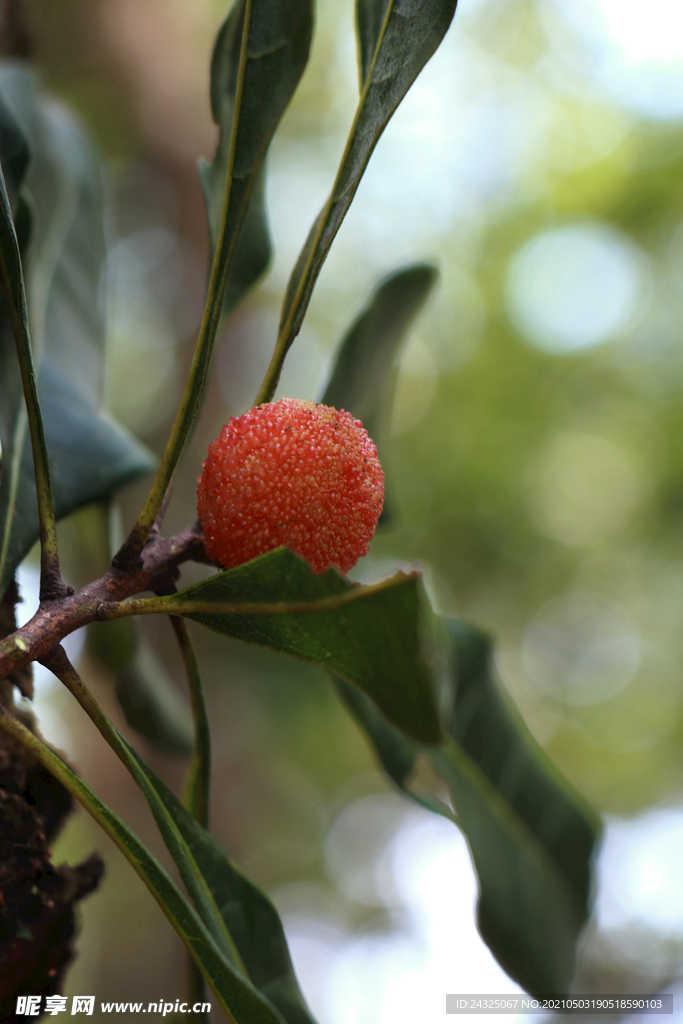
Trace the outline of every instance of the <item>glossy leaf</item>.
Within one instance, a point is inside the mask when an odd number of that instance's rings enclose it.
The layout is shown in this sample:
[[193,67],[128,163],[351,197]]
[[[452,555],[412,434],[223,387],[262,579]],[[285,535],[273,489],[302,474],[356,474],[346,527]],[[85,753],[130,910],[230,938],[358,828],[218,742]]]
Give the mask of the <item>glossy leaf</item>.
[[227,1015],[236,1024],[289,1024],[282,1016],[244,977],[220,948],[200,916],[157,861],[135,835],[54,752],[4,711],[0,711],[0,726],[34,755],[94,817],[116,844],[155,898],[166,916],[198,965]]
[[24,65],[14,62],[0,68],[0,94],[22,130],[31,157],[20,190],[30,213],[30,243],[23,261],[29,299],[29,315],[34,358],[39,365],[46,342],[46,327],[49,323],[52,356],[73,383],[96,405],[101,401],[105,332],[102,300],[98,296],[105,250],[103,227],[104,210],[100,167],[75,118],[63,107],[42,97],[38,77]]
[[313,225],[290,278],[283,305],[277,347],[258,401],[268,401],[272,397],[286,353],[300,329],[317,279],[335,236],[351,204],[373,151],[387,124],[419,73],[438,47],[449,26],[455,12],[456,0],[424,0],[420,4],[410,0],[384,0],[381,4],[367,2],[359,7],[360,44],[362,89],[356,114],[331,194]]
[[359,90],[362,92],[373,64],[377,44],[381,36],[384,22],[392,0],[356,0],[355,11],[356,21],[357,50],[359,69]]
[[[281,924],[274,908],[267,899],[233,867],[224,853],[192,815],[154,773],[104,714],[60,648],[48,663],[50,667],[80,703],[140,787],[147,800],[160,832],[200,918],[216,946],[231,967],[241,975],[247,990],[256,994],[252,984],[273,1002],[262,1001],[272,1009],[273,1017],[288,1024],[313,1024],[297,986]],[[282,1011],[282,1018],[273,1007],[276,1002]]]
[[436,268],[426,264],[416,264],[393,273],[379,284],[367,305],[354,322],[340,345],[332,372],[321,401],[336,407],[346,409],[365,423],[378,415],[390,372],[411,325],[427,298],[437,278]]
[[[0,268],[20,373],[27,424],[34,464],[34,480],[38,513],[40,544],[40,600],[63,595],[65,588],[60,571],[56,525],[48,456],[44,426],[37,389],[36,370],[31,339],[20,243],[3,176],[0,176]],[[2,539],[2,565],[6,562],[9,519],[14,510],[8,501],[4,535]],[[12,473],[10,498],[15,492],[17,477]],[[18,431],[14,439],[15,449],[19,452],[20,436]]]
[[[212,116],[219,129],[219,138],[216,152],[211,165],[200,159],[199,168],[208,219],[212,259],[219,233],[229,156],[230,139],[234,113],[235,89],[240,52],[238,31],[240,20],[236,7],[223,24],[217,36],[212,57],[210,90]],[[265,207],[265,168],[261,169],[254,184],[228,279],[222,313],[228,314],[267,269],[272,255],[272,248]]]
[[[212,165],[202,164],[201,171],[213,248],[217,243],[235,252],[229,278],[227,302],[231,304],[264,270],[270,258],[270,245],[264,210],[264,178],[258,178],[270,141],[306,66],[312,34],[313,18],[310,0],[238,0],[219,31],[211,62],[211,107],[214,120],[219,127],[219,143]],[[226,229],[221,238],[220,224],[227,177],[228,208],[225,212]],[[252,190],[251,216],[236,246]]]
[[[233,866],[225,853],[175,796],[142,760],[125,739],[118,735],[130,754],[132,769],[147,798],[165,842],[200,913],[212,931],[216,928],[215,915],[217,911],[243,968],[256,988],[274,1005],[288,1024],[312,1024],[313,1020],[306,1007],[295,977],[281,922],[271,901]],[[207,913],[206,908],[206,893],[210,894],[211,910]]]
[[[353,583],[330,568],[323,576],[312,573],[302,559],[283,547],[235,568],[213,576],[173,596],[149,601],[149,609],[187,615],[216,631],[296,657],[335,672],[367,694],[389,718],[409,734],[429,744],[439,738],[438,717],[432,688],[428,643],[429,615],[418,573],[400,574],[375,586],[365,587]],[[238,606],[279,605],[286,613],[270,614],[257,613],[244,614],[206,613],[211,604]],[[287,611],[288,606],[298,607],[320,600],[328,603],[322,610]],[[201,605],[201,611],[193,613],[193,604]]]
[[[19,477],[21,455],[27,424],[20,372],[9,309],[4,283],[0,280],[0,597],[5,591],[4,577],[9,583],[10,573],[5,570],[11,520]],[[28,146],[16,120],[7,106],[0,90],[0,157],[11,211],[18,227],[19,191],[25,178],[29,160]],[[28,239],[29,217],[25,204],[22,209],[23,215],[23,231],[18,233],[21,248],[25,251]]]
[[[448,624],[457,666],[451,682],[448,709],[448,738],[438,747],[424,747],[403,736],[366,699],[340,680],[334,681],[348,707],[371,740],[384,767],[395,783],[411,797],[411,779],[418,755],[427,757],[450,791],[459,824],[467,838],[479,880],[478,924],[483,937],[505,970],[525,989],[535,994],[567,992],[573,976],[577,941],[589,911],[591,860],[599,833],[599,823],[547,760],[494,678],[491,644],[486,636],[472,627],[454,622]],[[436,809],[435,802],[417,797],[417,801]]]
[[[39,381],[39,392],[51,465],[53,493],[56,517],[60,519],[83,506],[106,498],[114,491],[152,469],[151,457],[147,449],[121,427],[96,413],[83,397],[53,366],[51,360],[44,359]],[[0,589],[7,586],[15,567],[22,561],[38,537],[38,517],[30,447],[25,443],[7,548],[7,558],[0,582]]]
[[[312,0],[237,0],[220,32],[212,65],[212,110],[222,129],[217,160],[201,174],[205,193],[210,197],[209,218],[215,238],[215,251],[203,317],[188,379],[164,454],[143,509],[120,554],[123,564],[138,556],[153,525],[203,397],[216,333],[231,277],[250,200],[254,197],[251,226],[244,237],[243,256],[253,243],[253,217],[259,222],[258,207],[262,199],[262,167],[270,141],[307,64],[313,25]],[[236,268],[232,290],[249,278],[244,263]],[[216,217],[220,195],[220,217]]]
[[[365,309],[360,313],[341,343],[331,375],[321,400],[325,404],[347,411],[361,420],[376,445],[386,476],[387,468],[383,443],[390,415],[393,386],[392,369],[412,324],[425,302],[437,278],[436,268],[426,264],[415,264],[394,273],[379,284]],[[391,501],[385,479],[385,504],[379,523],[386,523],[391,517]]]
[[382,91],[388,94],[384,102],[390,102],[401,90],[405,93],[421,68],[438,47],[455,13],[456,0],[429,0],[416,5],[407,0],[356,0],[356,27],[358,44],[359,76],[361,93],[368,83],[381,83]]
[[[15,193],[20,185],[25,204],[27,225],[17,224],[19,236],[30,233],[30,241],[22,246],[29,317],[35,346],[43,360],[37,374],[51,470],[55,511],[59,518],[133,480],[152,469],[151,455],[127,433],[97,412],[102,386],[104,332],[100,280],[104,261],[103,204],[99,167],[74,120],[55,104],[41,101],[33,74],[13,64],[0,73],[0,123],[12,121],[31,157],[20,182],[13,177]],[[11,332],[5,327],[0,334],[0,437],[7,472],[0,477],[0,522],[3,526],[0,565],[0,593],[5,588],[17,565],[39,536],[31,453],[25,442],[25,427],[18,367]],[[17,143],[6,128],[0,128],[0,143],[9,139],[10,167],[22,167],[26,157],[15,153]]]

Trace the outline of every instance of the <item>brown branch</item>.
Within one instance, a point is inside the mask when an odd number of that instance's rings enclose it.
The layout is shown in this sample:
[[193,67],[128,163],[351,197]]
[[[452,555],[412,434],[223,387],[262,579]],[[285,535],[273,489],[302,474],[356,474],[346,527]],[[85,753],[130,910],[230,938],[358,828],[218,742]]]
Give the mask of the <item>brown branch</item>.
[[139,563],[133,572],[125,572],[114,565],[102,576],[77,592],[56,600],[42,602],[34,617],[24,626],[0,642],[0,679],[6,678],[30,662],[45,659],[67,634],[98,619],[99,610],[102,605],[114,601],[121,601],[131,596],[155,589],[158,581],[177,578],[180,564],[189,560],[203,560],[205,556],[203,551],[201,527],[196,523],[169,539],[153,535],[142,552]]

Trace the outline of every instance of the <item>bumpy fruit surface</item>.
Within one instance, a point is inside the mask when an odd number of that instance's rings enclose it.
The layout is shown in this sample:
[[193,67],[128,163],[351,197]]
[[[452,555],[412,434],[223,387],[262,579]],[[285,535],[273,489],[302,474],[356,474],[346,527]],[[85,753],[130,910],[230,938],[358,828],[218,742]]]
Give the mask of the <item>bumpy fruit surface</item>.
[[333,565],[346,574],[368,549],[382,509],[384,478],[375,447],[361,423],[347,412],[297,399],[285,399],[259,406],[241,416],[232,418],[210,445],[198,486],[198,514],[203,526],[206,554],[227,569],[284,544],[302,556],[318,574]]

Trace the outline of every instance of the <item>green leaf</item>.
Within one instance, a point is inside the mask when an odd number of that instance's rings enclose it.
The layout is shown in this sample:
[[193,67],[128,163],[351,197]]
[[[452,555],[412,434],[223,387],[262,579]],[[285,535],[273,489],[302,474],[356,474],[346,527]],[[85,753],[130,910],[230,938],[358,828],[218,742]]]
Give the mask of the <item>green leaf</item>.
[[[39,517],[40,551],[40,585],[41,599],[61,596],[66,588],[60,574],[57,536],[45,433],[37,390],[36,367],[30,333],[29,318],[22,262],[21,244],[28,238],[28,221],[25,198],[21,197],[14,214],[3,173],[0,177],[0,268],[4,289],[4,298],[11,325],[21,380],[26,419],[35,466],[34,477]],[[6,506],[0,520],[4,524],[0,541],[0,574],[6,561],[8,532],[18,480],[17,455],[21,449],[22,431],[17,418],[17,428],[12,433],[11,469],[5,494]],[[21,241],[14,222],[15,215],[20,225]],[[9,343],[7,331],[4,338],[5,344]]]
[[[219,128],[219,138],[216,153],[210,165],[201,159],[199,167],[209,226],[212,258],[218,238],[228,165],[230,140],[233,120],[237,76],[240,54],[240,11],[236,6],[220,28],[215,43],[211,62],[210,87],[212,117]],[[229,313],[266,270],[270,262],[272,249],[265,208],[265,168],[257,176],[241,230],[227,284],[223,308],[224,316]]]
[[49,323],[53,357],[76,385],[98,405],[101,397],[104,338],[103,302],[97,298],[105,252],[103,229],[103,203],[100,167],[77,123],[65,108],[41,96],[39,78],[24,65],[12,63],[0,68],[0,93],[25,137],[30,159],[20,192],[30,214],[30,245],[23,259],[29,304],[31,337],[36,365],[40,363],[46,342],[46,327]]
[[[270,141],[302,75],[308,59],[313,23],[312,0],[238,0],[220,32],[212,66],[212,110],[223,131],[215,164],[203,170],[202,178],[205,194],[210,196],[209,215],[215,237],[215,252],[200,331],[188,379],[165,452],[142,511],[120,554],[123,564],[139,555],[155,520],[204,393],[216,332],[223,313],[227,287],[233,273],[233,297],[254,272],[245,270],[254,238],[259,249],[258,208],[263,199],[262,166]],[[252,196],[252,218],[244,236],[241,262],[232,274],[243,226]],[[220,217],[216,220],[217,195],[222,195]]]
[[[272,243],[267,219],[265,199],[266,171],[263,166],[256,178],[240,233],[226,288],[221,315],[226,318],[266,272],[272,259]],[[218,161],[218,155],[211,166],[201,163],[199,169],[211,233],[211,249],[212,259],[215,246],[215,216],[220,215],[223,182],[211,174]]]
[[[418,573],[399,574],[374,586],[359,586],[331,569],[323,575],[312,574],[304,560],[283,547],[232,569],[215,575],[172,596],[148,601],[150,610],[186,615],[218,632],[275,650],[329,669],[364,691],[403,731],[426,743],[436,742],[440,735],[429,660],[429,614]],[[212,605],[251,606],[253,612],[242,614],[209,613],[206,609]],[[282,611],[275,614],[260,613],[256,605],[279,605]],[[327,602],[321,610],[301,610],[301,606],[318,601]],[[193,612],[193,605],[201,606],[201,611]]]
[[437,278],[436,268],[426,264],[415,264],[391,274],[379,284],[367,305],[354,322],[341,343],[332,372],[321,401],[336,407],[345,409],[365,423],[378,415],[389,375],[397,355],[415,318],[424,304]]
[[[215,929],[217,910],[241,964],[254,985],[277,1009],[288,1024],[312,1024],[312,1019],[306,1007],[295,977],[281,922],[271,901],[234,867],[225,853],[175,796],[144,762],[122,736],[118,734],[129,755],[131,769],[147,798],[165,842],[197,907],[208,927]],[[206,892],[210,893],[211,909],[206,911]]]
[[[114,491],[149,471],[152,466],[150,453],[123,428],[96,413],[83,397],[46,358],[41,368],[38,386],[49,454],[56,519],[61,519],[83,506],[106,498]],[[30,445],[25,443],[17,489],[7,542],[7,557],[0,580],[0,593],[7,586],[16,567],[28,553],[39,536],[38,517]]]
[[361,62],[361,95],[355,117],[331,194],[313,225],[290,278],[283,305],[277,347],[256,403],[269,401],[274,393],[285,356],[301,327],[315,284],[336,234],[350,206],[373,151],[387,124],[419,73],[438,47],[449,26],[455,12],[456,0],[384,0],[380,4],[367,1],[358,6],[359,50]]
[[397,96],[403,97],[421,69],[441,43],[455,12],[457,0],[428,0],[417,5],[405,0],[356,0],[356,27],[358,43],[359,79],[361,94],[369,83],[379,83],[381,87],[381,102],[398,104]]
[[30,155],[26,139],[17,122],[16,118],[8,107],[4,94],[4,75],[0,75],[0,155],[12,214],[16,214],[19,191],[24,181],[29,167]]
[[288,1024],[279,1012],[251,984],[224,953],[200,916],[160,865],[134,834],[55,753],[4,711],[0,711],[0,726],[34,755],[94,817],[116,844],[150,891],[201,970],[229,1019],[237,1024]]
[[[213,118],[221,130],[214,162],[201,168],[213,245],[234,249],[268,146],[306,66],[312,36],[313,18],[310,0],[238,0],[219,31],[211,63],[211,103]],[[261,274],[270,255],[263,209],[263,182],[262,178],[252,206],[253,221],[246,233],[238,265],[231,268],[233,294],[241,279],[249,281],[256,268]],[[221,238],[221,210],[225,193],[229,195],[225,214],[226,228]]]
[[[21,455],[27,424],[19,363],[17,358],[12,325],[4,283],[0,279],[0,597],[6,589],[4,567],[7,562],[7,549],[11,519],[19,476]],[[16,223],[19,203],[18,196],[28,168],[29,154],[26,140],[17,123],[4,101],[0,89],[0,158],[11,210]],[[25,204],[23,210],[23,231],[19,234],[22,251],[26,248],[29,220]]]
[[[200,918],[215,944],[227,961],[242,977],[251,990],[253,985],[266,997],[274,1018],[287,1024],[312,1024],[296,982],[281,924],[275,910],[268,900],[235,869],[223,852],[189,811],[158,778],[104,714],[60,649],[48,664],[79,702],[140,787],[147,800],[161,834]],[[273,1007],[275,1003],[282,1012],[282,1017]]]
[[458,822],[468,840],[479,881],[478,924],[483,937],[505,970],[524,988],[535,994],[568,992],[574,971],[577,939],[589,913],[591,859],[599,833],[599,822],[549,763],[493,677],[491,644],[487,637],[473,627],[453,621],[448,625],[457,667],[450,684],[448,738],[438,747],[420,746],[394,728],[367,699],[339,679],[335,680],[339,693],[372,742],[385,770],[400,788],[419,803],[431,803],[411,794],[410,783],[418,755],[427,757],[450,791]]
[[121,670],[117,677],[115,690],[117,699],[127,723],[138,732],[167,753],[179,755],[190,755],[194,747],[190,708],[173,684],[151,645],[142,639],[131,662]]
[[[0,73],[0,143],[8,139],[9,168],[25,166],[25,156],[16,152],[17,141],[6,126],[11,121],[32,157],[21,181],[11,176],[10,193],[20,188],[30,226],[30,244],[22,246],[29,316],[35,348],[43,355],[37,381],[52,472],[53,496],[57,518],[108,494],[154,468],[149,453],[124,430],[99,415],[105,332],[100,284],[104,262],[103,203],[100,168],[74,120],[54,103],[45,103],[38,94],[34,75],[14,64]],[[9,325],[0,330],[0,437],[6,470],[0,478],[0,593],[4,590],[18,564],[39,536],[31,454],[25,442],[25,419],[18,364]],[[17,221],[18,235],[27,233]]]
[[[361,420],[376,445],[386,474],[384,443],[393,389],[392,370],[397,356],[415,318],[424,304],[437,278],[437,270],[429,264],[415,264],[394,273],[380,283],[365,309],[360,313],[341,343],[330,379],[321,400],[324,404],[346,410]],[[391,504],[385,479],[385,504],[379,523],[386,523],[391,517]]]
[[356,17],[357,52],[359,68],[359,91],[362,93],[372,66],[377,44],[380,39],[390,0],[357,0],[355,13]]

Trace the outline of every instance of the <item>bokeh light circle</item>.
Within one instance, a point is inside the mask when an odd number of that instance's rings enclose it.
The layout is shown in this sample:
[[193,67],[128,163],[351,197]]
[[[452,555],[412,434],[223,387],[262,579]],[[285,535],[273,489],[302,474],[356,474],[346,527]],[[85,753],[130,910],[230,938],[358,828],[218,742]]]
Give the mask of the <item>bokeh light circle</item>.
[[537,235],[525,243],[512,259],[507,277],[506,302],[509,317],[528,342],[538,349],[555,354],[570,354],[610,340],[626,327],[641,301],[645,282],[645,257],[625,235],[610,226],[596,222],[584,222],[550,230]]

